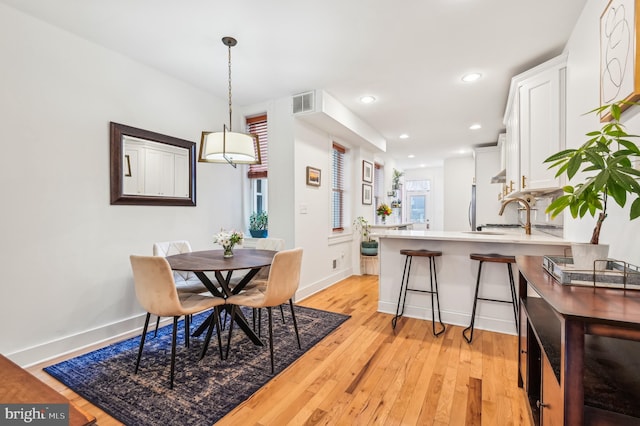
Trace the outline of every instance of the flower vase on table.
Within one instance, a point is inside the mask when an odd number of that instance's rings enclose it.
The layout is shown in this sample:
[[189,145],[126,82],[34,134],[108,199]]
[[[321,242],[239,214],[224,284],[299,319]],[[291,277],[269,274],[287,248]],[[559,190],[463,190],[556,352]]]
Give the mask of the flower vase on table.
[[380,215],[381,222],[383,225],[386,224],[386,217],[392,214],[392,209],[386,204],[381,204],[377,207],[376,212],[379,217]]
[[223,258],[229,258],[233,257],[233,247],[237,244],[241,244],[244,238],[243,233],[235,231],[225,231],[223,228],[219,233],[214,236],[214,243],[220,244],[223,248]]

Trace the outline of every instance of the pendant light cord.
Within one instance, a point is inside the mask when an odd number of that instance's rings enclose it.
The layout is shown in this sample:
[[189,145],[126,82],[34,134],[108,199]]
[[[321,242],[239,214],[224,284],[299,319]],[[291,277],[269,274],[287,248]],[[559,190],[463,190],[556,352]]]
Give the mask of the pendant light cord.
[[228,89],[229,111],[229,131],[232,131],[232,100],[231,77],[231,45],[229,45],[228,48]]

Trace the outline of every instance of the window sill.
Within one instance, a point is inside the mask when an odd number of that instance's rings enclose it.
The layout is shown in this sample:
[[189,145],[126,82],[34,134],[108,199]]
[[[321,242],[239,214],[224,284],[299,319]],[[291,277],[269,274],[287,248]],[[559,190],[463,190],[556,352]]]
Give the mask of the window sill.
[[351,242],[353,239],[353,232],[343,231],[342,232],[336,233],[328,237],[328,244],[329,246],[343,243],[347,242]]

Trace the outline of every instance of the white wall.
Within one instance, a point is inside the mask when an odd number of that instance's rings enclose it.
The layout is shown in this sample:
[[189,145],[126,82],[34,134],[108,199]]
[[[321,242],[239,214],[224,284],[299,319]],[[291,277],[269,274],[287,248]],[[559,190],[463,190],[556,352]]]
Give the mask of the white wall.
[[[360,171],[353,164],[359,156],[357,150],[353,150],[347,141],[336,139],[329,134],[301,120],[295,120],[295,159],[294,168],[296,172],[295,205],[295,237],[296,245],[304,248],[303,267],[301,278],[301,285],[296,298],[304,298],[352,274],[352,263],[354,238],[358,240],[358,235],[353,236],[350,221],[355,212],[353,200],[360,195],[360,188],[356,188],[351,177]],[[348,148],[346,157],[345,220],[345,232],[334,236],[331,230],[331,175],[332,165],[331,161],[332,145],[334,141]],[[321,169],[321,183],[319,187],[306,185],[306,166],[315,167]],[[334,259],[337,267],[333,268]]]
[[142,312],[135,299],[128,256],[132,254],[151,254],[153,242],[174,239],[189,239],[194,249],[213,248],[212,235],[222,227],[240,227],[243,223],[236,213],[240,210],[241,171],[225,165],[198,163],[197,168],[197,207],[110,206],[109,201],[109,122],[113,121],[197,142],[203,129],[215,130],[225,122],[226,102],[96,45],[0,4],[0,51],[3,61],[0,71],[0,125],[2,129],[0,175],[4,202],[0,214],[0,232],[2,236],[0,322],[3,326],[0,351],[23,365],[130,330],[139,325]]
[[[567,148],[575,148],[585,142],[585,133],[601,128],[599,121],[594,115],[582,115],[599,105],[599,20],[607,2],[596,0],[589,0],[573,32],[565,50],[569,53],[567,71]],[[629,221],[629,202],[626,208],[621,209],[611,200],[608,207],[608,217],[604,223],[600,237],[600,242],[610,244],[610,257],[624,260],[636,265],[640,265],[640,247],[632,236],[640,234],[640,220]],[[564,216],[565,238],[574,241],[589,242],[595,220],[588,215],[582,220],[573,219],[567,211]],[[623,114],[622,120],[630,134],[640,134],[640,119],[637,106]]]
[[471,188],[475,171],[475,166],[473,157],[470,156],[466,157],[458,157],[446,159],[444,163],[444,231],[466,231],[470,230],[469,219],[469,204],[471,200]]

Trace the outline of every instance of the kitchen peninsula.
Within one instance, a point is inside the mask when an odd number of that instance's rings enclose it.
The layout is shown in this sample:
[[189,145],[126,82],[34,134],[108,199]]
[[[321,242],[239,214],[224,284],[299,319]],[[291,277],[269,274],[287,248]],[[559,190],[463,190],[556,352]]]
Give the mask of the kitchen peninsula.
[[[525,235],[524,230],[515,232],[457,232],[402,230],[375,232],[372,236],[379,239],[379,258],[380,262],[378,311],[395,315],[405,259],[400,253],[400,249],[425,249],[442,251],[442,256],[436,259],[440,306],[443,323],[467,327],[470,323],[473,299],[479,263],[468,258],[471,253],[497,253],[505,255],[563,255],[569,248],[570,242],[557,237],[541,234]],[[475,328],[517,335],[512,306],[503,303],[479,302],[477,307]],[[485,263],[483,267],[480,294],[484,297],[509,300],[510,296],[508,276],[505,265]],[[429,294],[408,292],[404,316],[431,320],[431,306]],[[428,263],[415,258],[411,268],[411,287],[429,289]],[[513,272],[517,278],[517,269]]]

